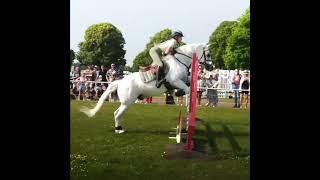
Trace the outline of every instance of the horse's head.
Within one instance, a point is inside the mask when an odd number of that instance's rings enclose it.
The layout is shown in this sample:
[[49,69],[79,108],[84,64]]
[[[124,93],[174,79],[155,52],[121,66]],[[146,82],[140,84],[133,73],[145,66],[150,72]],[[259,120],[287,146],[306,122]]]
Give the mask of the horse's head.
[[[201,62],[204,62],[204,57],[208,51],[209,45],[208,45],[204,43],[199,43],[195,44],[190,44],[184,45],[178,48],[177,47],[177,52],[186,55],[190,57],[188,58],[183,58],[188,62],[186,63],[191,64],[193,53],[196,53],[198,60],[199,58]],[[205,54],[202,53],[206,52],[205,53]]]

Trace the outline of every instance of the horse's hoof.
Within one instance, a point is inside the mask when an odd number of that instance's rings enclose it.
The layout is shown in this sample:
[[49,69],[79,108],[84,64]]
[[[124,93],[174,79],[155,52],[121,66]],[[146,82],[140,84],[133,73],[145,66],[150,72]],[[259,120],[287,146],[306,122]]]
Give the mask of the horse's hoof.
[[116,127],[115,128],[115,133],[117,134],[121,134],[125,132],[125,130],[122,130],[124,129],[120,126]]
[[125,132],[125,130],[115,130],[116,135],[117,134],[121,134]]
[[92,110],[86,107],[83,107],[79,110],[88,116],[90,118],[94,116],[95,114]]
[[142,94],[137,97],[139,100],[143,100],[144,98]]

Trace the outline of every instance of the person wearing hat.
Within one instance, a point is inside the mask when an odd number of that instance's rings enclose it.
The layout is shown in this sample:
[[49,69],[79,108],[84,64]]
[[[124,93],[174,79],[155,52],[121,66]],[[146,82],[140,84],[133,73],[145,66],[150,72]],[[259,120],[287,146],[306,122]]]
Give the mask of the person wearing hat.
[[247,70],[243,72],[244,77],[241,78],[240,84],[239,88],[240,87],[241,94],[240,99],[240,107],[243,108],[242,103],[243,105],[243,101],[245,101],[245,108],[247,108],[248,100],[248,96],[250,89],[250,82],[249,73]]
[[151,66],[154,67],[158,66],[158,70],[156,74],[157,78],[156,86],[158,89],[161,85],[161,84],[165,82],[164,75],[163,65],[162,58],[164,56],[170,55],[174,55],[176,53],[175,49],[182,41],[183,33],[180,31],[177,31],[173,32],[170,39],[160,44],[156,45],[149,50],[149,53],[153,61]]

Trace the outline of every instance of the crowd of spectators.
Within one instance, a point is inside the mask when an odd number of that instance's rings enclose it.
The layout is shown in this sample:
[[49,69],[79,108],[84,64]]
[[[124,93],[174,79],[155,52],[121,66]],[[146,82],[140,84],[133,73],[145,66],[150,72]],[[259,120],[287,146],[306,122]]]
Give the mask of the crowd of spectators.
[[[204,96],[207,100],[205,106],[216,107],[218,106],[219,98],[219,89],[230,89],[224,92],[233,92],[229,96],[229,98],[234,98],[234,103],[233,108],[247,108],[249,100],[250,90],[250,80],[249,71],[245,70],[240,73],[239,69],[231,70],[222,70],[216,69],[210,72],[206,71],[205,67],[199,64],[199,70],[197,86],[197,105],[201,107],[201,102]],[[113,63],[108,67],[103,65],[99,67],[98,66],[88,65],[86,69],[82,70],[77,66],[72,69],[70,73],[70,85],[71,93],[74,99],[91,100],[97,100],[107,88],[109,83],[115,80],[123,78],[123,74]],[[113,92],[106,100],[113,102],[118,101],[117,92]],[[166,104],[170,104],[174,103],[173,95],[169,94],[166,97]],[[148,97],[144,103],[152,103],[152,97]],[[182,98],[178,98],[178,105],[182,105]]]
[[221,70],[217,69],[211,72],[206,72],[203,66],[199,65],[198,83],[197,96],[197,105],[201,107],[201,102],[202,96],[204,92],[206,93],[207,103],[204,105],[212,107],[217,107],[219,98],[218,97],[218,89],[225,89],[224,92],[226,93],[231,91],[232,93],[229,98],[234,98],[234,103],[233,108],[247,108],[249,100],[250,86],[250,82],[249,71],[247,70],[242,71],[242,73],[237,69],[231,71],[225,70]]
[[[103,65],[99,67],[98,66],[88,65],[87,68],[81,71],[79,66],[74,67],[70,74],[70,85],[71,93],[74,97],[73,98],[85,100],[86,99],[94,100],[98,99],[107,88],[109,83],[115,80],[123,78],[121,71],[116,68],[115,64],[111,64],[109,68],[107,66]],[[109,96],[107,100],[112,101],[118,101],[118,97],[116,91]]]

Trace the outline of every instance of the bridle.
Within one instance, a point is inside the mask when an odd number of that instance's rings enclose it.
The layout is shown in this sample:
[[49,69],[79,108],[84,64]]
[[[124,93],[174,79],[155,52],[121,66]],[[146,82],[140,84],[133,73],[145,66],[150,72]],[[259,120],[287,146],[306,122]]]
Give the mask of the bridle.
[[[205,51],[204,49],[202,55],[199,60],[199,64],[201,64],[205,65],[206,59]],[[190,72],[189,73],[189,69],[191,68],[191,64],[192,64],[191,62],[189,66],[188,66],[182,62],[175,56],[174,56],[176,60],[187,68],[188,76]],[[179,54],[189,58],[191,59],[193,58],[185,54],[177,52],[176,54]],[[201,60],[203,57],[204,59],[204,60],[202,63]]]

